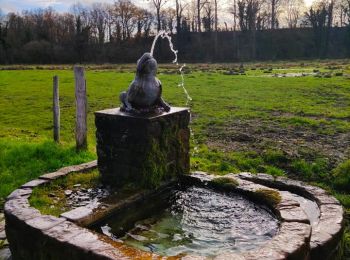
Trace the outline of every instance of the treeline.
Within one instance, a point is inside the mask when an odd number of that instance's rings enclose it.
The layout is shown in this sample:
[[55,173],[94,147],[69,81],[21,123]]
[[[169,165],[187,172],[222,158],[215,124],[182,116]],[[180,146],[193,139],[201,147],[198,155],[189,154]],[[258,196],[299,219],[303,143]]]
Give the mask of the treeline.
[[[165,0],[152,0],[154,11],[144,9],[127,0],[118,0],[113,4],[105,4],[97,3],[90,6],[73,5],[69,13],[59,13],[50,8],[24,11],[20,14],[10,13],[5,15],[0,12],[0,64],[29,63],[75,63],[79,62],[100,63],[113,63],[134,62],[144,52],[149,50],[154,36],[160,30],[167,30],[172,34],[176,47],[179,51],[181,61],[194,62],[227,62],[249,60],[306,58],[342,58],[350,56],[350,0],[335,0],[319,2],[307,10],[301,0],[234,0],[228,10],[232,15],[233,21],[230,25],[226,22],[220,23],[219,7],[222,0],[175,0],[174,7]],[[167,47],[167,42],[163,42],[157,46],[156,55],[160,61],[171,61],[172,57]]]

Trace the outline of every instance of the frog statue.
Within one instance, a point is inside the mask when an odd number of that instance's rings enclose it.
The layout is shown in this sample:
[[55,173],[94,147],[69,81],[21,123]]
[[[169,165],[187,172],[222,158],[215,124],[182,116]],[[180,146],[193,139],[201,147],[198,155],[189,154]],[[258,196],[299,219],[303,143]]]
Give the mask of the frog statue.
[[137,63],[137,67],[135,79],[131,83],[127,91],[122,92],[120,95],[120,100],[122,103],[120,110],[124,112],[127,112],[135,114],[156,113],[161,113],[170,111],[170,106],[163,100],[161,96],[162,92],[162,86],[160,80],[156,76],[157,66],[157,62],[150,53],[144,53]]

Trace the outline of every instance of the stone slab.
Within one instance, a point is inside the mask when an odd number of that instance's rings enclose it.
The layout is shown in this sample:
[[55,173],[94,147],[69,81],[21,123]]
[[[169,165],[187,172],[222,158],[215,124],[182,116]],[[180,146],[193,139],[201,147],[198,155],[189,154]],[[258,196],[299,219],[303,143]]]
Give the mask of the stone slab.
[[310,224],[310,221],[305,213],[300,207],[301,206],[290,206],[292,207],[287,207],[279,208],[279,210],[281,217],[283,221],[292,222],[298,222]]
[[51,173],[45,174],[39,177],[40,179],[49,180],[53,180],[66,175],[70,172],[68,171],[55,171],[57,172],[53,172]]
[[13,199],[6,202],[4,208],[5,217],[6,219],[6,223],[10,220],[14,218],[19,220],[22,221],[39,216],[40,216],[40,212],[39,211],[35,209],[30,207],[27,199]]
[[23,189],[27,188],[31,188],[31,189],[43,184],[49,182],[46,180],[40,179],[37,179],[33,180],[22,185],[21,188]]
[[17,189],[10,194],[6,199],[9,200],[18,198],[23,196],[28,197],[32,194],[32,189],[30,188],[24,188],[22,189]]
[[45,215],[40,215],[40,216],[26,220],[26,224],[36,229],[41,230],[46,230],[51,228],[65,221],[65,219],[63,218],[58,218],[53,216]]
[[84,219],[90,216],[93,212],[93,210],[87,207],[79,207],[64,213],[60,215],[60,216],[65,218],[73,222],[78,223],[79,223],[79,220]]
[[57,171],[50,173],[45,174],[39,177],[40,179],[49,180],[53,180],[66,175],[73,172],[82,172],[90,170],[97,168],[97,160],[96,160],[89,162],[78,165],[65,167],[60,169]]

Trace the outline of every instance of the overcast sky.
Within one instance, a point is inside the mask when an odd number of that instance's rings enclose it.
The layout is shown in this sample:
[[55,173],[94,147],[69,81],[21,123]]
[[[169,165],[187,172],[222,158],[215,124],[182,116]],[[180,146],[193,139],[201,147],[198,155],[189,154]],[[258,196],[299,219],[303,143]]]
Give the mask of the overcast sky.
[[[115,0],[105,0],[101,1],[97,0],[79,0],[81,1],[75,0],[0,0],[0,7],[5,13],[10,12],[19,12],[23,10],[27,10],[39,8],[45,8],[50,6],[54,8],[56,11],[63,12],[69,11],[70,6],[74,4],[79,2],[84,5],[88,5],[95,2],[113,3]],[[142,5],[147,6],[150,4],[145,0],[137,0],[132,2]]]
[[[100,2],[113,3],[115,0],[101,0],[103,1],[95,0],[39,0],[0,0],[0,7],[4,13],[11,12],[19,12],[23,10],[28,10],[38,8],[45,8],[51,6],[56,10],[60,12],[64,12],[68,11],[71,5],[79,2],[83,4],[90,4],[96,2]],[[134,2],[140,6],[148,7],[150,3],[146,0],[134,0]],[[310,6],[313,0],[305,0],[306,4]]]
[[[14,12],[19,12],[19,13],[23,10],[29,10],[39,8],[44,8],[51,7],[55,10],[59,12],[65,12],[69,11],[71,6],[74,4],[80,3],[84,5],[89,5],[93,3],[99,2],[108,3],[112,3],[116,0],[0,0],[0,8],[3,13]],[[222,0],[221,4],[219,8],[219,25],[220,27],[224,26],[225,21],[229,26],[233,24],[232,14],[229,13],[228,9],[228,5],[234,1],[232,0]],[[136,4],[141,7],[149,9],[151,5],[149,0],[131,0]],[[304,0],[307,6],[310,6],[314,0]],[[176,1],[172,0],[169,0],[167,5],[173,5],[171,4]]]

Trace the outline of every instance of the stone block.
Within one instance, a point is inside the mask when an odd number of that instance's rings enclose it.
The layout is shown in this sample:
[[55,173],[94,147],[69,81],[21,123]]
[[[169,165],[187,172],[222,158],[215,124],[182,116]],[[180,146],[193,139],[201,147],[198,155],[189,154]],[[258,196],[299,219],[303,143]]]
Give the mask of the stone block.
[[189,145],[190,131],[188,127],[190,116],[188,108],[179,108],[173,107],[170,112],[157,115],[137,116],[122,112],[118,108],[99,111],[95,113],[96,134],[97,146],[98,166],[103,184],[117,187],[127,183],[135,183],[145,187],[152,187],[157,186],[160,182],[175,178],[182,174],[189,174]]
[[66,212],[62,214],[61,213],[61,217],[63,217],[73,222],[78,223],[79,223],[80,218],[81,219],[87,218],[93,213],[92,209],[91,209],[87,207],[79,207],[67,212]]
[[8,200],[15,199],[21,197],[29,197],[31,194],[32,193],[32,189],[28,189],[30,188],[26,189],[17,189],[10,194],[6,199]]
[[53,216],[47,215],[40,215],[40,216],[26,220],[26,224],[38,230],[46,230],[51,228],[65,221],[65,219],[63,218],[58,218]]
[[41,179],[36,179],[31,181],[30,181],[25,184],[24,184],[20,187],[23,189],[27,188],[31,188],[31,189],[43,184],[48,182],[47,180]]

